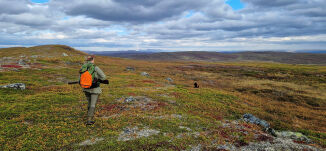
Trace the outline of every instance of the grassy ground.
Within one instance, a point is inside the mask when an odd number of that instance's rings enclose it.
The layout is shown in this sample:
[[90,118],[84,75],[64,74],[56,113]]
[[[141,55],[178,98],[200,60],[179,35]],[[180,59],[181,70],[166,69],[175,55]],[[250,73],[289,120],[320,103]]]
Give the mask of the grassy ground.
[[[0,89],[0,150],[71,150],[75,149],[88,150],[177,150],[189,149],[199,144],[203,144],[205,149],[209,150],[214,148],[214,144],[224,144],[228,142],[241,146],[249,142],[262,141],[253,137],[260,128],[254,125],[238,122],[244,129],[240,130],[232,126],[222,126],[229,121],[239,119],[245,113],[251,113],[270,122],[275,129],[284,130],[301,131],[320,145],[326,147],[326,100],[325,91],[326,67],[309,65],[293,65],[255,62],[235,63],[151,62],[102,57],[96,57],[96,63],[109,77],[110,85],[102,85],[103,92],[97,105],[95,125],[86,127],[85,122],[87,103],[81,88],[77,85],[68,85],[64,82],[78,80],[79,63],[82,63],[82,54],[74,57],[41,57],[36,59],[31,69],[22,69],[18,71],[6,71],[0,72],[0,84],[22,82],[27,85],[27,91]],[[125,127],[147,128],[158,130],[160,134],[129,141],[118,141],[117,138]],[[132,106],[117,100],[130,96],[145,96],[152,99],[154,103],[148,104],[145,108]],[[93,140],[97,138],[105,139],[92,146],[79,146],[78,144],[88,139]],[[199,83],[200,89],[192,89],[194,80]],[[124,70],[128,65],[136,68],[134,72]],[[150,77],[141,76],[140,72],[148,72]],[[173,78],[173,82],[166,81],[168,77]],[[181,127],[191,128],[191,132]]]

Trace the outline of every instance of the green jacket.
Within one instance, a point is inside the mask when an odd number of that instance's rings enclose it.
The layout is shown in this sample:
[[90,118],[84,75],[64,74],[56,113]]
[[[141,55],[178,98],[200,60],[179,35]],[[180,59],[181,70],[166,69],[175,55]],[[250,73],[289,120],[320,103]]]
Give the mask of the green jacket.
[[[101,80],[105,80],[106,78],[106,76],[102,70],[97,66],[95,66],[95,73],[94,78],[100,79]],[[95,88],[89,89],[84,88],[83,91],[86,92],[97,94],[101,94],[102,93],[102,89],[99,87]]]

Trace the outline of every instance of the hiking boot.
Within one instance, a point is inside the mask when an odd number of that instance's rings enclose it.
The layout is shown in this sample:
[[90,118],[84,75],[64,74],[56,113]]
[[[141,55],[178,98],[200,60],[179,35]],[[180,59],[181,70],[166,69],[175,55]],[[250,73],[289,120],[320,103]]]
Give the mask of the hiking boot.
[[87,121],[86,125],[93,125],[95,122],[96,121]]

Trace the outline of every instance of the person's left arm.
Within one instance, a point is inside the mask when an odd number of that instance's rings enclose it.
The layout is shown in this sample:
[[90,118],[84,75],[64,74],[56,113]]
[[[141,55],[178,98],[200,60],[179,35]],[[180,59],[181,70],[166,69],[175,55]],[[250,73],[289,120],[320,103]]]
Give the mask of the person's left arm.
[[96,65],[95,69],[98,75],[98,78],[101,80],[106,80],[106,76],[102,70],[98,67]]

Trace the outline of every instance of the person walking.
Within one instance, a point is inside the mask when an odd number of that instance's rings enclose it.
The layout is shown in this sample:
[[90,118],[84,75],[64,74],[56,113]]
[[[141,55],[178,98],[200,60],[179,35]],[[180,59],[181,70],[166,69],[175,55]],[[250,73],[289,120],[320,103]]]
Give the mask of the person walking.
[[83,91],[88,101],[87,121],[86,124],[87,125],[92,125],[95,123],[94,116],[95,112],[96,104],[101,93],[102,93],[102,89],[100,87],[100,82],[105,80],[106,79],[106,75],[104,73],[99,67],[94,64],[94,56],[88,56],[85,63],[80,70],[81,77],[80,82],[81,86],[82,85],[82,81],[85,79],[83,75],[85,72],[89,72],[87,74],[91,75],[91,78],[90,78],[92,82],[90,86],[82,86],[83,87]]

